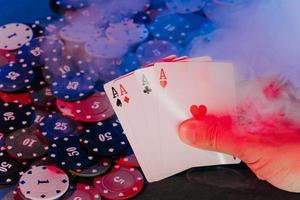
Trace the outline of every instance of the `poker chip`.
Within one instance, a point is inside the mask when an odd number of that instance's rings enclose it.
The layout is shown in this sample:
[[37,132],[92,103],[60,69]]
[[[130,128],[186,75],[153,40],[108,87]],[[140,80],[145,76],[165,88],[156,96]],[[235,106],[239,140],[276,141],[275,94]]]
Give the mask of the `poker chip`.
[[75,122],[70,119],[66,117],[65,117],[58,113],[51,113],[43,119],[40,123],[40,128],[41,136],[52,142],[60,138],[79,134],[76,129],[77,129],[77,126]]
[[1,167],[0,174],[0,185],[3,185],[12,184],[18,181],[21,175],[21,165],[15,160],[7,156],[4,152],[0,152],[0,163]]
[[8,136],[7,136],[5,144],[6,146],[6,150],[10,156],[11,156],[20,160],[24,160],[33,159],[40,157],[46,154],[48,150],[48,146],[43,143],[38,137],[36,134],[38,130],[34,127],[29,127],[31,128],[24,129],[20,129],[12,133]]
[[70,136],[68,137],[60,138],[54,141],[54,143],[50,146],[49,151],[49,155],[51,160],[58,165],[68,169],[70,170],[83,169],[95,163],[94,157],[88,153],[82,148],[78,137],[74,136]]
[[140,24],[146,24],[150,22],[151,22],[151,18],[150,17],[147,13],[148,12],[138,12],[134,17],[133,19],[135,23]]
[[[85,42],[90,39],[93,38],[100,38],[103,34],[103,30],[96,26],[89,24],[82,24],[77,23],[77,24],[68,25],[64,27],[61,29],[60,30],[59,34],[62,39],[68,42],[81,43]],[[73,46],[73,48],[76,48],[76,46]]]
[[8,191],[2,198],[1,200],[13,200],[14,199],[14,195],[13,191]]
[[30,167],[32,168],[34,167],[48,165],[54,165],[53,162],[50,161],[48,157],[43,157],[33,162]]
[[86,42],[85,47],[84,47],[87,54],[92,57],[97,58],[110,59],[119,58],[123,56],[128,50],[128,45],[126,41],[121,42],[116,40],[109,39],[105,37],[100,37],[102,38],[92,39]]
[[0,151],[2,151],[6,149],[5,147],[5,143],[6,137],[4,133],[0,133]]
[[84,169],[79,169],[75,171],[74,170],[70,170],[70,173],[76,176],[83,177],[92,177],[99,176],[104,174],[111,168],[112,162],[108,159],[103,158],[95,164]]
[[64,77],[56,78],[52,84],[52,90],[55,97],[62,100],[67,101],[74,101],[82,99],[95,92],[95,82],[91,77],[81,73],[76,73],[76,75],[68,77]]
[[117,160],[114,162],[117,164],[124,167],[138,167],[140,166],[136,157],[134,154],[133,150],[129,147],[124,156],[122,156]]
[[62,199],[69,200],[75,200],[80,199],[84,200],[82,199],[87,200],[93,200],[93,198],[91,194],[87,191],[82,189],[76,189],[78,188],[74,189],[72,190],[74,191],[70,192],[72,194],[68,195],[67,199],[66,197]]
[[125,150],[128,146],[129,145],[126,137],[119,123],[112,119],[111,119],[106,120],[101,122],[88,124],[84,127],[84,131],[81,135],[81,140],[83,144],[84,147],[94,154],[101,156],[110,156],[118,154]]
[[34,112],[30,107],[15,103],[6,103],[0,102],[0,132],[7,134],[12,132],[13,131],[27,127],[31,126],[33,123],[35,118],[35,114]]
[[49,87],[46,87],[40,90],[34,91],[33,91],[29,94],[28,95],[30,96],[31,100],[34,104],[34,105],[42,107],[54,107],[55,105],[56,99],[51,90]]
[[35,117],[33,126],[34,126],[38,127],[43,119],[49,114],[45,111],[40,109],[35,108]]
[[59,100],[57,100],[57,106],[62,112],[78,121],[87,122],[93,122],[102,121],[109,118],[114,115],[114,113],[113,109],[105,92],[96,92],[96,93],[82,100],[73,102],[66,102]]
[[143,187],[144,183],[144,179],[142,175],[137,169],[120,167],[119,165],[115,165],[113,169],[110,173],[100,177],[95,178],[94,181],[94,185],[96,189],[98,189],[101,195],[102,196],[108,199],[128,199],[133,197],[140,193]]
[[207,1],[208,0],[165,0],[166,4],[167,7],[174,12],[185,14],[188,13],[196,12],[202,9],[205,5]]
[[67,190],[69,185],[69,179],[66,173],[61,169],[54,166],[38,166],[28,170],[28,171],[23,174],[19,182],[19,187],[21,192],[26,198],[34,200],[38,200],[42,199],[49,200],[60,198]]
[[132,21],[134,20],[123,20],[123,21],[116,23],[110,24],[108,28],[106,29],[105,33],[107,37],[113,40],[115,40],[119,42],[125,42],[130,45],[138,43],[143,41],[148,37],[149,33],[149,32],[145,26],[146,25],[141,24],[137,24]]
[[0,68],[3,65],[8,64],[12,62],[15,62],[16,61],[16,57],[14,53],[4,50],[0,49]]
[[128,73],[137,69],[140,68],[141,65],[137,56],[135,53],[130,52],[126,54],[116,66],[119,68],[121,68],[123,71],[123,73]]
[[19,188],[16,188],[13,192],[13,199],[16,200],[28,200],[30,199],[26,198],[25,197],[21,192]]
[[67,56],[59,57],[55,57],[48,60],[47,60],[46,64],[42,69],[43,75],[46,81],[50,84],[58,78],[58,79],[62,77],[63,78],[74,76],[80,71],[80,66],[88,67],[86,63],[81,60],[77,60],[72,57],[73,56],[68,55]]
[[141,64],[148,64],[154,62],[170,55],[177,55],[180,53],[179,52],[176,46],[173,44],[167,41],[157,40],[152,40],[141,44],[137,49],[136,53],[139,60]]
[[98,199],[100,200],[101,198],[99,191],[95,188],[89,185],[81,183],[78,183],[76,187],[78,189],[86,191],[92,196],[92,200],[96,200]]
[[42,37],[40,36],[44,35],[44,27],[43,27],[40,25],[38,24],[41,23],[37,20],[36,19],[35,23],[29,23],[25,24],[27,25],[32,29],[33,33],[33,38]]
[[2,100],[3,101],[7,103],[19,103],[23,105],[28,105],[32,103],[32,101],[30,97],[29,93],[6,93],[0,92],[0,97]]
[[61,55],[64,48],[64,47],[63,43],[59,40],[50,37],[46,37],[42,36],[43,37],[39,37],[35,38],[29,42],[28,42],[18,50],[17,56],[18,62],[23,63],[34,66],[36,67],[45,65],[51,59],[57,59]]
[[192,23],[185,18],[185,17],[175,14],[169,14],[167,15],[162,15],[157,17],[152,23],[148,25],[148,28],[151,34],[155,37],[161,40],[164,40],[174,42],[179,44],[183,44],[187,36],[192,30]]
[[58,12],[64,12],[70,10],[76,10],[81,9],[88,6],[89,5],[89,1],[87,0],[50,0],[50,6],[53,11]]
[[33,32],[31,28],[28,26],[24,24],[20,23],[9,23],[11,24],[2,25],[0,28],[0,49],[9,50],[15,50],[23,46],[23,45],[31,40],[33,36]]
[[7,64],[0,67],[0,91],[5,92],[15,92],[20,90],[24,88],[29,85],[34,78],[34,73],[32,67],[28,65],[24,64],[10,63],[11,64]]

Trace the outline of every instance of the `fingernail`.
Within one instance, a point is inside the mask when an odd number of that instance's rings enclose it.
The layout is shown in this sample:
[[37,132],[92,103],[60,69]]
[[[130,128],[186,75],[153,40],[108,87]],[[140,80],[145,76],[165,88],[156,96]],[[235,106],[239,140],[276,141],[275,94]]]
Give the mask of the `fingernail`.
[[196,141],[196,133],[197,125],[193,122],[192,122],[186,121],[188,122],[184,122],[180,127],[180,132],[181,140],[185,143],[189,145],[191,145],[195,143]]

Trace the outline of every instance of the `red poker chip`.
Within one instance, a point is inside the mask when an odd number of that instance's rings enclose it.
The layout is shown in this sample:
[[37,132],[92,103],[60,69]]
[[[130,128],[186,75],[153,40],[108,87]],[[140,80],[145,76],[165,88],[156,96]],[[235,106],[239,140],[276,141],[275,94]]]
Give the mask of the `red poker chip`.
[[74,102],[65,102],[61,100],[58,99],[56,103],[58,108],[63,114],[71,117],[78,121],[87,122],[95,122],[104,120],[114,115],[114,111],[105,92],[98,92],[82,100]]
[[131,155],[119,158],[119,159],[114,162],[121,166],[128,167],[140,167],[140,166],[136,157],[134,154],[131,154]]
[[14,53],[8,51],[2,50],[0,48],[0,66],[7,64],[9,64],[11,62],[16,62],[16,57]]
[[24,105],[28,105],[32,103],[32,99],[30,97],[29,93],[6,93],[0,92],[0,96],[3,101],[7,103],[19,103]]
[[70,197],[66,198],[66,200],[76,200],[80,199],[85,200],[93,200],[92,195],[87,191],[76,188],[76,189],[72,194]]
[[101,196],[99,191],[95,188],[89,185],[81,183],[78,183],[76,187],[77,189],[86,191],[87,192],[91,195],[92,199],[93,200],[101,200]]
[[125,168],[118,165],[115,165],[111,172],[103,176],[95,178],[94,181],[94,185],[96,189],[98,189],[101,195],[102,196],[108,199],[117,200],[122,200],[131,198],[135,196],[140,193],[144,185],[144,180],[143,176],[140,171],[134,168]]

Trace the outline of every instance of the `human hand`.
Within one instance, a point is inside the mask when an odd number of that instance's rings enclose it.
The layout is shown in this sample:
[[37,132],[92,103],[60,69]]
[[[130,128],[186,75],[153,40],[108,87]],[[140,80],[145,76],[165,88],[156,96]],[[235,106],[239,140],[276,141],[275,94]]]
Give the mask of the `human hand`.
[[[250,169],[255,173],[258,178],[266,181],[278,188],[292,192],[300,192],[300,130],[299,126],[296,122],[285,117],[281,111],[274,114],[268,114],[263,116],[255,114],[256,121],[252,121],[242,124],[238,121],[232,120],[232,116],[223,116],[205,115],[199,119],[195,117],[182,122],[179,127],[179,135],[182,141],[189,145],[198,148],[230,154],[240,159],[247,164]],[[259,106],[253,106],[249,109],[256,108]]]

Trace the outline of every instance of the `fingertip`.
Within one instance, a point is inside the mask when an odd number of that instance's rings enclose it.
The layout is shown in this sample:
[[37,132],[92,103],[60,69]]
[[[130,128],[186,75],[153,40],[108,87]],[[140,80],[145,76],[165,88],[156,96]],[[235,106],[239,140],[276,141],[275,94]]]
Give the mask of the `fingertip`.
[[189,145],[193,145],[196,141],[196,138],[197,130],[199,126],[199,122],[196,120],[192,118],[184,121],[180,124],[178,130],[180,138],[183,142]]

